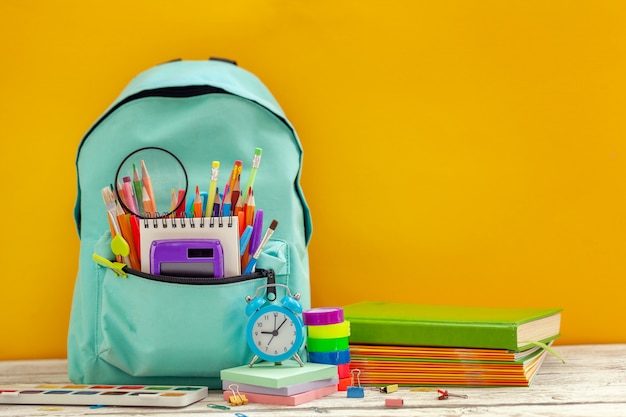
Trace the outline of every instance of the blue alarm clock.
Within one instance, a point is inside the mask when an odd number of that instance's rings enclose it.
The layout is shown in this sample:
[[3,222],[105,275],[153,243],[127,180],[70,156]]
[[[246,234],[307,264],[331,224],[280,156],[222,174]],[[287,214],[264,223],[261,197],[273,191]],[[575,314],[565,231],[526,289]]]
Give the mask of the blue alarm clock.
[[292,357],[302,366],[305,365],[297,353],[301,348],[304,341],[304,324],[300,315],[302,311],[299,294],[292,295],[288,287],[281,284],[268,284],[257,288],[257,295],[261,288],[272,286],[280,286],[286,288],[288,295],[283,298],[279,304],[269,304],[264,297],[245,297],[248,302],[245,313],[250,317],[246,329],[246,337],[248,344],[254,355],[249,365],[251,368],[258,359],[279,363]]

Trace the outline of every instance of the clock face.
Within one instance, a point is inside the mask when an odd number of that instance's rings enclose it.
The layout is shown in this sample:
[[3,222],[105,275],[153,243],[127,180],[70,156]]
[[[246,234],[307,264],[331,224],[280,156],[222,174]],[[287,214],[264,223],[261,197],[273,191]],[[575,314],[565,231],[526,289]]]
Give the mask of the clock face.
[[302,326],[298,317],[291,311],[279,306],[267,306],[259,310],[252,315],[248,324],[247,331],[248,343],[255,354],[261,358],[266,360],[280,362],[290,357],[300,349],[303,339],[303,333]]

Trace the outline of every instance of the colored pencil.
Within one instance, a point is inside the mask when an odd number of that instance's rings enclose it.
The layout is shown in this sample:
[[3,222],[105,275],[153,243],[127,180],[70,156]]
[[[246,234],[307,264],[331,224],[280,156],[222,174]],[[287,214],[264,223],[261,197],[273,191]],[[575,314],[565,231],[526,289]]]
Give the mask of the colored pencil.
[[206,215],[210,217],[212,214],[214,205],[216,201],[215,195],[216,197],[217,184],[219,173],[220,161],[212,161],[212,167],[210,181],[208,195],[208,201],[206,209]]
[[244,195],[248,195],[251,189],[253,188],[258,169],[260,165],[262,153],[262,148],[256,148],[254,154],[250,174],[246,186],[243,191]]

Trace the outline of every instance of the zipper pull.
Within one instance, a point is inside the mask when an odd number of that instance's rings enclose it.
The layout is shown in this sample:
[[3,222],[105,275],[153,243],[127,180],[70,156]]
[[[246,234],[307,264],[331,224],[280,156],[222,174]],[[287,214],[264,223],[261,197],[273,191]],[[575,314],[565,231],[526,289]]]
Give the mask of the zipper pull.
[[112,270],[115,274],[115,275],[123,278],[127,278],[127,274],[124,270],[126,264],[118,262],[113,262],[95,253],[92,256],[92,258],[96,263],[100,265],[108,268]]

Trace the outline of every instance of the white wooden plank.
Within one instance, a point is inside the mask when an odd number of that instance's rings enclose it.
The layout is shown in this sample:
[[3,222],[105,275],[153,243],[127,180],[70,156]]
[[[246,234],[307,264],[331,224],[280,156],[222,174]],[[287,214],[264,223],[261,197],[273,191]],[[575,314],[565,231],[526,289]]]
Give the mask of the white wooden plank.
[[[347,416],[417,416],[518,416],[522,417],[547,416],[626,416],[626,344],[610,345],[557,346],[556,350],[565,358],[566,364],[549,355],[531,387],[475,388],[449,387],[449,392],[469,395],[467,399],[453,398],[443,401],[438,400],[436,392],[412,392],[406,387],[393,394],[383,394],[366,388],[366,396],[362,399],[348,399],[345,392],[340,392],[328,397],[295,407],[278,408],[274,406],[253,404],[224,411],[207,408],[207,403],[224,404],[221,391],[211,391],[207,399],[184,409],[108,407],[94,410],[83,406],[38,406],[0,405],[0,417],[65,416],[88,416],[95,415],[118,416],[185,416],[232,415],[237,411],[249,416]],[[0,387],[20,383],[68,383],[66,360],[44,360],[40,361],[12,361],[0,362]],[[404,407],[396,409],[384,407],[384,400],[391,397],[404,399]]]

